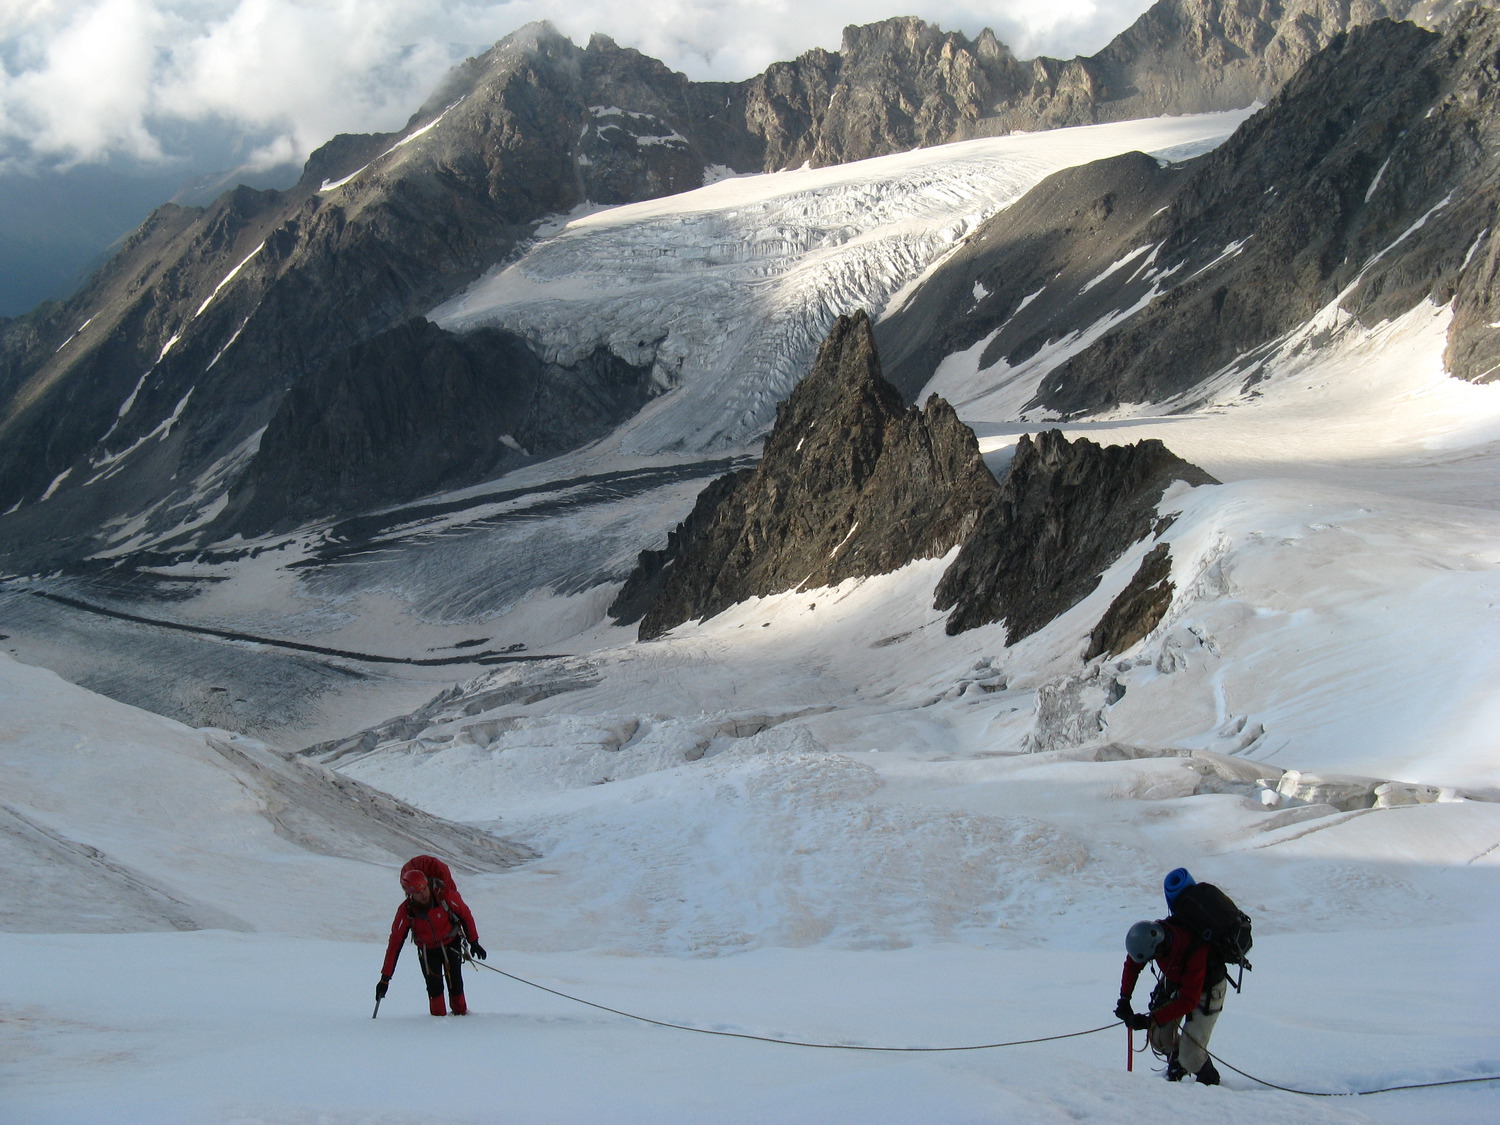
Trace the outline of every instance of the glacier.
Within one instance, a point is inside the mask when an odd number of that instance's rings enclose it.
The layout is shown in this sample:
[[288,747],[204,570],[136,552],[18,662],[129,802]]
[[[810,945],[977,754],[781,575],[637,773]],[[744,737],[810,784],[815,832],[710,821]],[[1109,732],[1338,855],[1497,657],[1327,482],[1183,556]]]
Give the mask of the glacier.
[[430,312],[429,319],[452,332],[493,325],[519,333],[549,362],[576,363],[602,344],[633,365],[650,365],[659,397],[606,441],[621,453],[704,452],[741,446],[759,437],[838,315],[861,308],[877,316],[899,300],[970,231],[1055,171],[1135,149],[1176,161],[1211,150],[1251,114],[1249,109],[969,141],[843,165],[721,180],[691,193],[584,214],[534,242],[522,255]]

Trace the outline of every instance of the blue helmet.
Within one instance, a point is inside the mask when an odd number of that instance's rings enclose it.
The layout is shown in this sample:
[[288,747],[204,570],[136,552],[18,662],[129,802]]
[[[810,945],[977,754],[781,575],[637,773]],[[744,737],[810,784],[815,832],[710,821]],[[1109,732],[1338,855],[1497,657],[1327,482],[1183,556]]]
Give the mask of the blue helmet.
[[1163,886],[1165,898],[1169,909],[1173,907],[1179,894],[1188,887],[1195,885],[1195,880],[1186,868],[1176,868],[1165,877]]

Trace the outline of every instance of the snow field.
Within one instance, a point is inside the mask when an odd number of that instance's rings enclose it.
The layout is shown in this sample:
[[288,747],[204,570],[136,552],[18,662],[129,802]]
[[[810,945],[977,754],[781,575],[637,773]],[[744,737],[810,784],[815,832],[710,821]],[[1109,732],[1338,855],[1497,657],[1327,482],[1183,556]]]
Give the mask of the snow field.
[[[1304,1099],[1258,1087],[1228,1070],[1223,1088],[1170,1087],[1151,1071],[1149,1053],[1127,1074],[1121,1029],[1058,1042],[951,1054],[887,1054],[799,1048],[652,1027],[571,1003],[486,972],[470,973],[467,991],[475,1012],[464,1020],[429,1018],[412,965],[402,965],[376,1020],[369,1019],[377,947],[284,936],[208,932],[172,935],[0,937],[5,956],[38,968],[9,990],[5,1018],[7,1121],[341,1123],[645,1121],[1106,1121],[1146,1113],[1165,1121],[1292,1122],[1478,1122],[1492,1119],[1493,1097],[1482,1084],[1348,1099]],[[711,1029],[885,1046],[952,1046],[1086,1030],[1110,1022],[1113,952],[987,951],[960,946],[864,953],[774,949],[715,960],[494,952],[491,959],[527,979],[624,1010]],[[1327,1091],[1473,1076],[1476,1052],[1494,1064],[1494,1027],[1473,999],[1498,983],[1484,961],[1463,981],[1428,969],[1434,939],[1451,948],[1453,929],[1380,935],[1389,954],[1345,936],[1271,941],[1245,994],[1231,997],[1213,1045],[1222,1058],[1280,1084]],[[1479,927],[1459,929],[1477,955],[1489,946]]]

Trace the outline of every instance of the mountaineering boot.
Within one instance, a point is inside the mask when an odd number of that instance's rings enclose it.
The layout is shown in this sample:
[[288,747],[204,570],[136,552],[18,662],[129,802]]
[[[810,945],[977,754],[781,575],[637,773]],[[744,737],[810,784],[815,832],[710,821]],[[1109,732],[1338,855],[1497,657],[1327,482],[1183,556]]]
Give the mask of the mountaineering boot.
[[464,994],[460,993],[451,996],[451,1010],[453,1015],[458,1016],[466,1015],[468,1011],[466,1001]]
[[447,1014],[443,995],[429,997],[429,1006],[431,1015],[441,1017]]
[[1165,1077],[1168,1082],[1179,1082],[1185,1076],[1186,1072],[1178,1061],[1177,1057],[1174,1054],[1168,1061]]
[[1212,1060],[1208,1060],[1196,1074],[1196,1082],[1201,1085],[1219,1085],[1221,1080],[1220,1076]]

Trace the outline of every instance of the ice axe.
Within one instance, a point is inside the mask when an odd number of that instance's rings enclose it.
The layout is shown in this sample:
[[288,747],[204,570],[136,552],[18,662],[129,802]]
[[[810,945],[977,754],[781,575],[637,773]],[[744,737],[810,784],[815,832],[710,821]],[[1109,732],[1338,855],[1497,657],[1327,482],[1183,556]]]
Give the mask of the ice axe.
[[380,997],[375,1000],[374,1010],[372,1013],[372,1019],[378,1018],[378,1011],[381,1001]]
[[1133,1072],[1133,1057],[1134,1053],[1133,1040],[1133,1029],[1127,1023],[1127,1072]]

